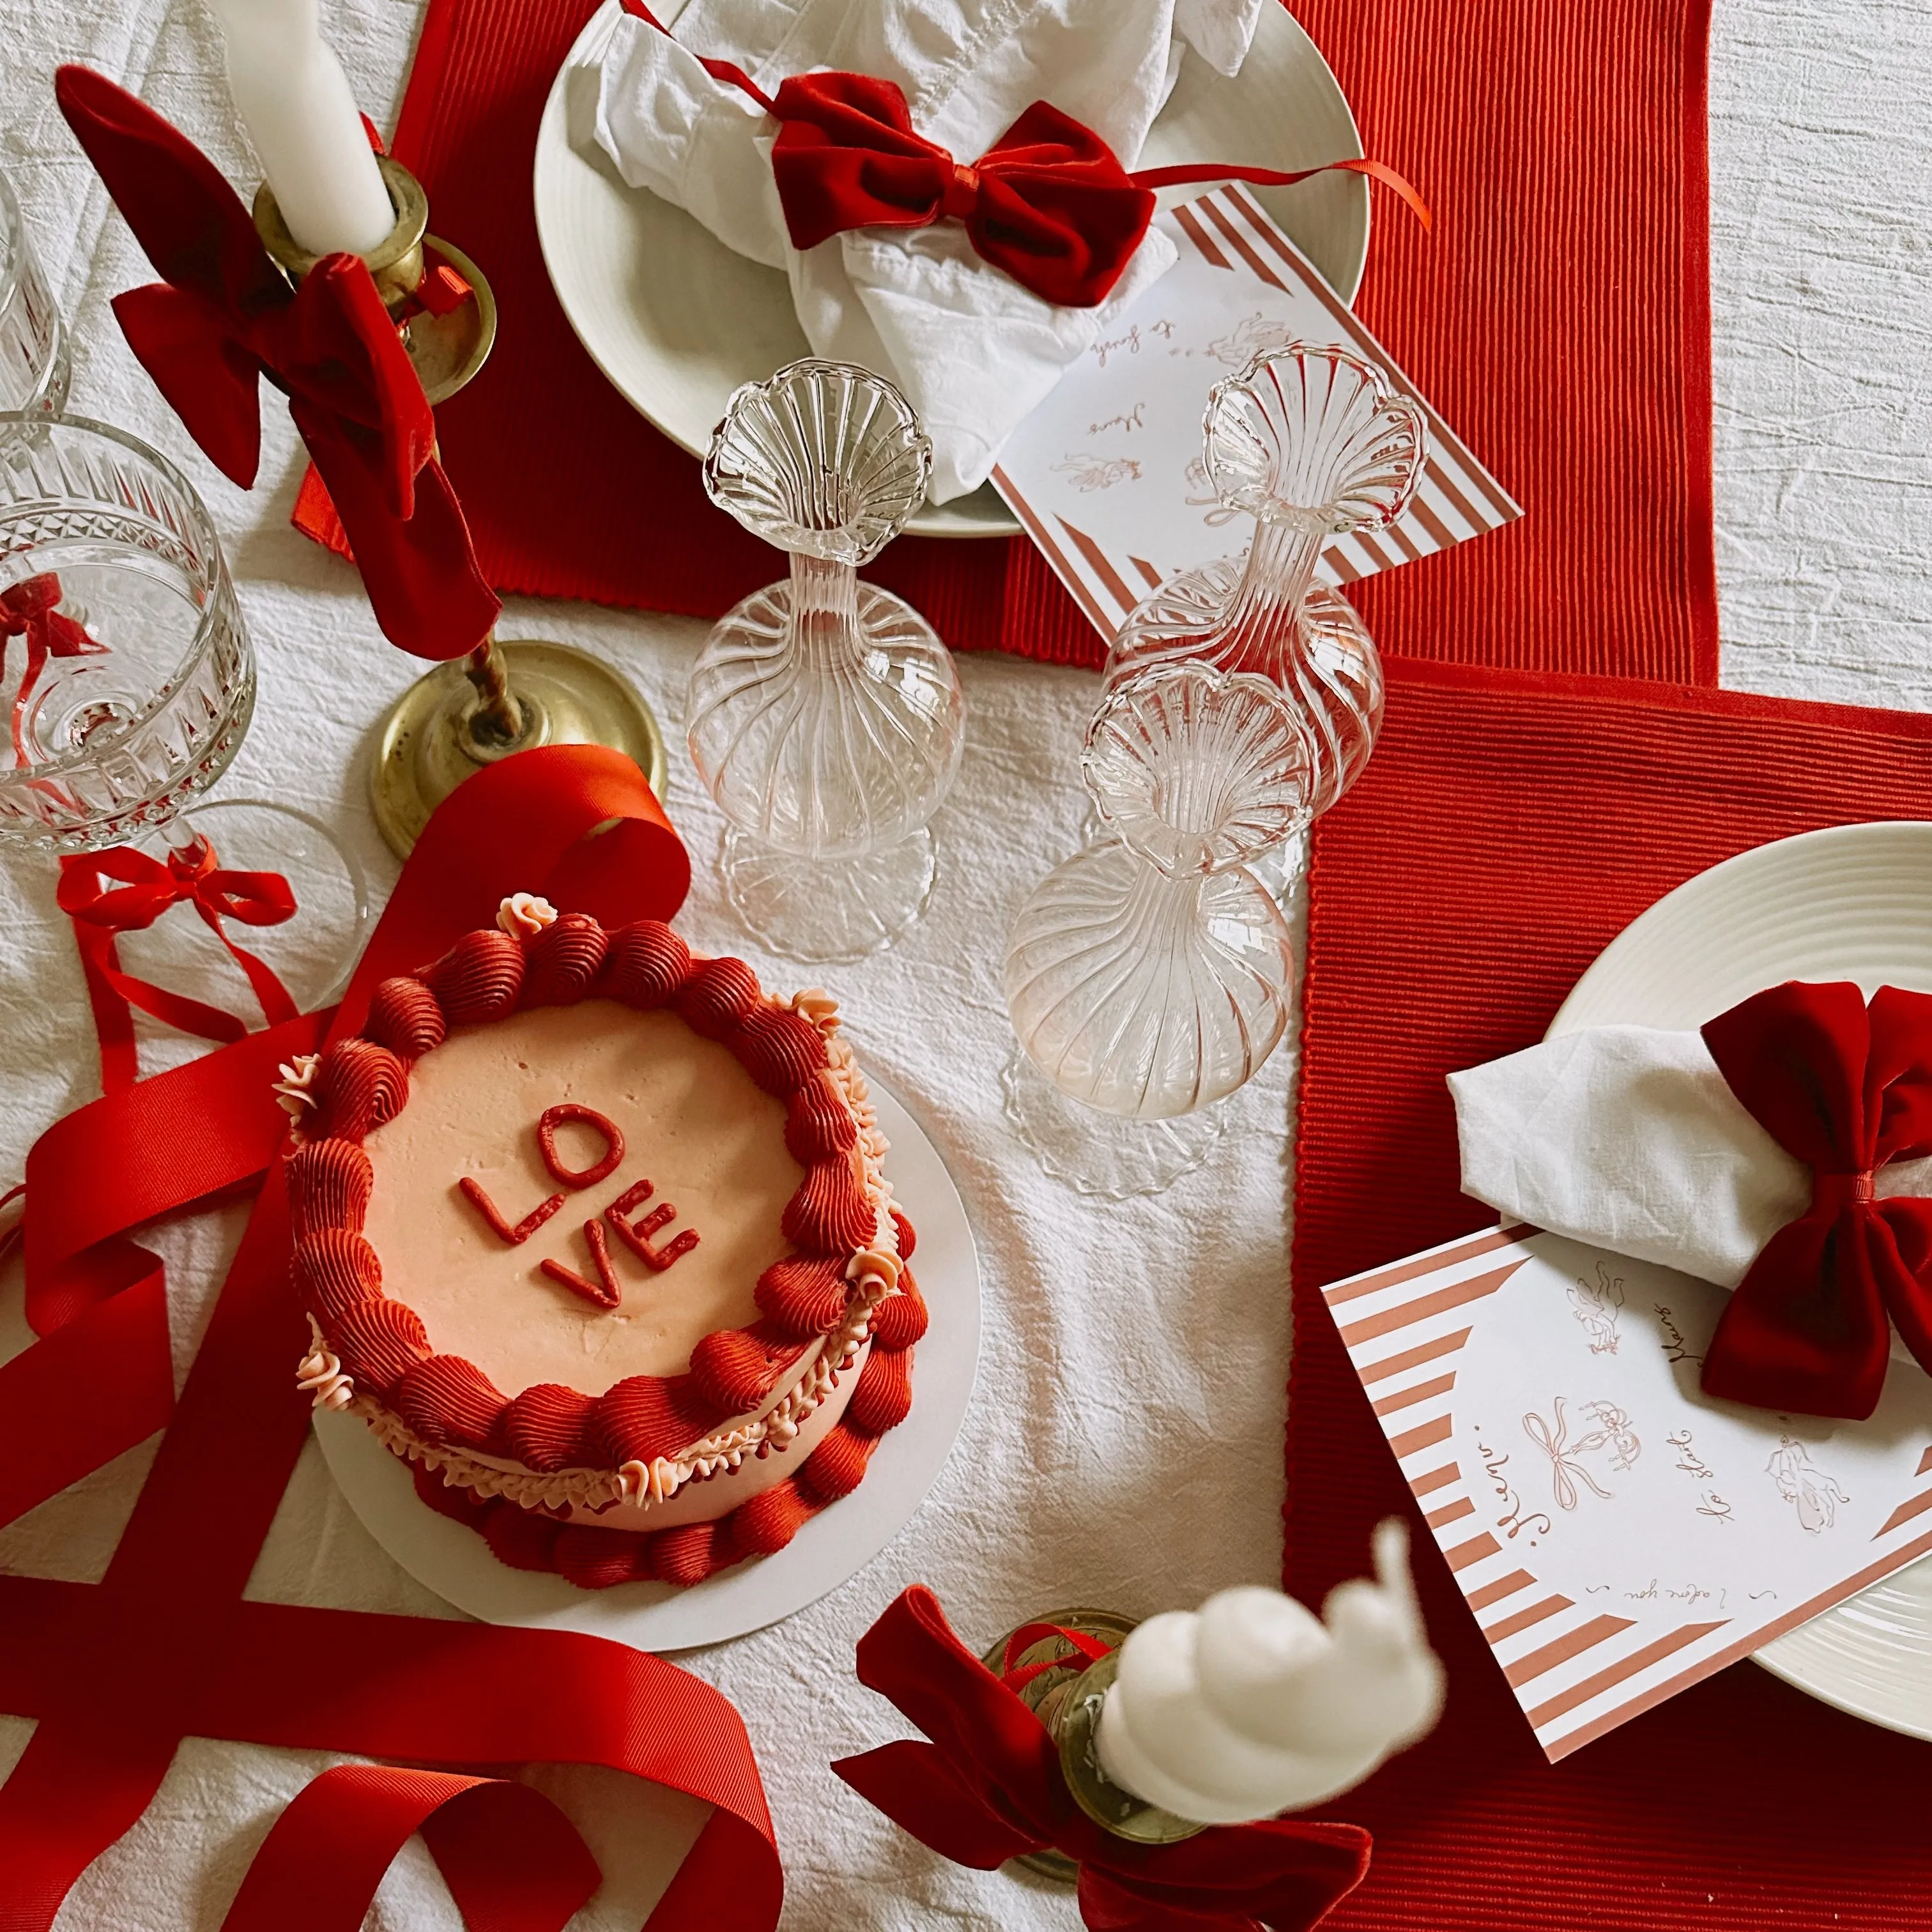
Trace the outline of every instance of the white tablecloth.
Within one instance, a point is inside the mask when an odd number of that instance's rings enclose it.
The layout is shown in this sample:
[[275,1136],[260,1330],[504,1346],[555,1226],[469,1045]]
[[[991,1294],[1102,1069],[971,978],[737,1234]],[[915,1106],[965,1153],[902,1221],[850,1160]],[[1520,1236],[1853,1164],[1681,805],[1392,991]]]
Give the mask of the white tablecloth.
[[[998,1075],[1011,1041],[997,980],[998,938],[1030,883],[1078,842],[1075,748],[1095,688],[1088,676],[982,656],[962,662],[971,724],[959,787],[936,824],[949,862],[927,922],[894,952],[833,974],[864,1053],[921,1106],[965,1195],[982,1247],[988,1322],[976,1397],[960,1443],[926,1508],[884,1554],[820,1604],[764,1634],[681,1659],[736,1702],[759,1754],[788,1874],[787,1926],[802,1932],[995,1926],[1045,1932],[1078,1923],[1069,1894],[1005,1875],[965,1873],[903,1838],[830,1776],[826,1761],[904,1730],[851,1676],[854,1640],[902,1585],[929,1582],[969,1637],[986,1640],[1022,1615],[1078,1600],[1142,1614],[1278,1574],[1292,1054],[1285,1049],[1244,1096],[1216,1161],[1159,1198],[1100,1209],[1042,1178],[1002,1116]],[[1717,477],[1726,682],[1741,688],[1910,707],[1932,704],[1932,640],[1921,586],[1932,569],[1932,258],[1923,212],[1932,181],[1932,12],[1885,0],[1718,0],[1712,87]],[[362,791],[372,725],[416,668],[380,640],[351,574],[289,529],[297,448],[272,398],[261,484],[252,496],[233,490],[193,449],[128,356],[106,304],[145,269],[54,109],[49,77],[60,59],[90,60],[185,126],[238,183],[257,178],[227,106],[214,28],[196,0],[0,0],[0,161],[22,194],[77,346],[74,406],[146,435],[187,464],[221,524],[261,664],[260,709],[225,794],[254,791],[310,808],[342,831],[384,890],[395,873]],[[213,1930],[275,1811],[325,1759],[190,1741],[142,1823],[84,1876],[59,1921],[73,1932]],[[0,1177],[12,1174],[44,1125],[94,1090],[82,989],[45,870],[17,862],[0,872]],[[434,1615],[451,1613],[380,1553],[340,1501],[311,1445],[250,1586],[256,1597]],[[629,1781],[580,1769],[544,1780],[581,1822],[610,1877],[581,1926],[634,1928],[698,1821],[689,1802],[652,1802]],[[0,1534],[0,1568],[77,1580],[98,1577],[152,1451],[140,1450]],[[513,608],[509,628],[608,653],[674,718],[701,625],[556,604]],[[324,18],[367,112],[392,124],[419,12],[415,0],[329,0]],[[180,1361],[188,1356],[236,1223],[220,1216],[167,1232]],[[412,1844],[386,1882],[374,1923],[394,1932],[442,1932],[459,1922],[425,1854]],[[778,986],[802,976],[746,947],[703,876],[684,923],[700,945],[741,950]],[[677,757],[668,803],[701,860],[714,848],[718,822]],[[0,1280],[0,1348],[24,1345],[17,1274]],[[0,1718],[0,1771],[23,1748],[28,1725]]]

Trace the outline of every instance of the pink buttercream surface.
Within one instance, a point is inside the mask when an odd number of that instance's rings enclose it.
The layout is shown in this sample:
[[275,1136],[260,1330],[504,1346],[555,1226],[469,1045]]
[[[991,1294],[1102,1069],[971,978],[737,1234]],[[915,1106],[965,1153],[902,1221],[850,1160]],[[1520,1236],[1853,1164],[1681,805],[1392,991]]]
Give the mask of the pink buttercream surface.
[[[711,1330],[747,1326],[758,1317],[753,1292],[760,1273],[791,1250],[779,1223],[803,1174],[784,1146],[784,1106],[760,1090],[728,1048],[694,1034],[678,1016],[592,1000],[572,1006],[536,1009],[485,1026],[460,1028],[412,1068],[407,1106],[367,1140],[376,1181],[365,1232],[382,1261],[385,1292],[417,1310],[436,1351],[470,1359],[508,1395],[549,1382],[597,1396],[626,1376],[682,1373],[697,1341]],[[626,1139],[626,1156],[605,1181],[566,1194],[563,1208],[520,1246],[504,1244],[458,1187],[461,1177],[473,1176],[512,1226],[560,1187],[542,1162],[535,1129],[545,1109],[567,1102],[594,1108],[616,1123]],[[608,1312],[543,1275],[539,1264],[550,1256],[596,1280],[584,1227],[642,1177],[656,1189],[634,1221],[669,1201],[677,1219],[652,1238],[660,1247],[680,1229],[695,1230],[700,1244],[663,1273],[654,1272],[613,1235],[608,1244],[622,1304]],[[591,1166],[604,1148],[595,1130],[572,1124],[557,1133],[559,1156],[574,1169]]]

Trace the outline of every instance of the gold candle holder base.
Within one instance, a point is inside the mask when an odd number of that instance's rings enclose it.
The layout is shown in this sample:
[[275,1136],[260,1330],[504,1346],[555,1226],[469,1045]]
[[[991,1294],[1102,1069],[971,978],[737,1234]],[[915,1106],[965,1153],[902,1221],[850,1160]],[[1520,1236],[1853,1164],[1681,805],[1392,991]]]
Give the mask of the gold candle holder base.
[[666,775],[665,742],[651,707],[623,678],[598,660],[562,644],[536,640],[497,640],[494,637],[469,657],[439,665],[406,689],[382,722],[370,775],[370,802],[380,830],[398,857],[406,856],[436,806],[475,770],[518,752],[543,746],[595,743],[625,752],[641,768],[654,792],[662,796]]
[[[464,253],[428,232],[428,206],[425,190],[411,171],[386,154],[377,160],[397,215],[396,225],[381,245],[364,256],[385,305],[399,321],[404,343],[430,404],[440,404],[465,386],[480,370],[494,345],[497,326],[497,306],[488,279]],[[301,248],[286,226],[272,190],[265,181],[256,194],[253,212],[255,227],[266,248],[292,283],[298,284],[322,258]],[[401,320],[423,280],[426,254],[449,265],[468,286],[468,294],[445,314],[422,309]]]
[[[1017,1694],[1046,1726],[1058,1746],[1063,1776],[1075,1801],[1086,1815],[1114,1837],[1150,1846],[1182,1842],[1208,1828],[1150,1804],[1108,1779],[1099,1762],[1095,1737],[1104,1697],[1117,1672],[1118,1648],[1137,1621],[1111,1612],[1082,1607],[1048,1612],[1026,1623],[1048,1623],[1109,1646],[1108,1654],[1090,1664],[1076,1648],[1055,1636],[1042,1638],[1022,1651],[1012,1661],[1016,1668],[1045,1661],[1064,1664],[1040,1672]],[[1076,1862],[1056,1850],[1023,1856],[1016,1863],[1054,1881],[1070,1885],[1078,1882]],[[1006,1648],[1014,1632],[1008,1632],[982,1658],[997,1676],[1006,1668]]]

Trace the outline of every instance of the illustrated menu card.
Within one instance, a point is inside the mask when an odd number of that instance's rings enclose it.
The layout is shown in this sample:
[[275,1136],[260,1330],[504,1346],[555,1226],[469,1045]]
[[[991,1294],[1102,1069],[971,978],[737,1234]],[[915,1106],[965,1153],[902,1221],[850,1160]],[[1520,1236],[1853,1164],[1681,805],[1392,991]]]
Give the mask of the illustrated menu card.
[[1863,1424],[1777,1414],[1706,1398],[1697,1387],[1702,1354],[1728,1295],[1709,1283],[1535,1230],[1515,1228],[1472,1237],[1324,1289],[1344,1342],[1432,1531],[1547,1756],[1555,1761],[1932,1550],[1932,1379],[1894,1361],[1877,1413]]
[[1383,368],[1393,388],[1414,398],[1428,417],[1432,444],[1424,483],[1405,515],[1388,529],[1337,538],[1323,556],[1322,575],[1336,586],[1445,548],[1511,521],[1522,513],[1249,193],[1230,184],[1156,218],[1179,250],[1179,262],[1094,344],[1009,440],[992,481],[1090,619],[1109,638],[1132,608],[1170,576],[1246,549],[1252,521],[1219,503],[1202,461],[1202,418],[1210,388],[1262,351],[1300,340],[1342,346]]

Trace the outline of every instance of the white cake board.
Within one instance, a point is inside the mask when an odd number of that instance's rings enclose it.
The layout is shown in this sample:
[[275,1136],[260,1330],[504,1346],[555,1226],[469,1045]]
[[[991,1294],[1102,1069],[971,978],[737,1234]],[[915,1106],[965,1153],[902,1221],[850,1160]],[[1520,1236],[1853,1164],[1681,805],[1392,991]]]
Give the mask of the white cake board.
[[896,1096],[868,1076],[880,1126],[890,1143],[890,1171],[896,1196],[918,1234],[914,1272],[929,1311],[929,1329],[915,1352],[913,1407],[906,1421],[882,1438],[859,1489],[810,1519],[784,1551],[742,1562],[687,1590],[655,1582],[584,1591],[552,1573],[519,1571],[499,1563],[478,1532],[433,1511],[416,1496],[411,1470],[355,1418],[318,1410],[313,1423],[326,1462],[352,1508],[376,1540],[412,1576],[458,1608],[491,1623],[566,1629],[617,1640],[649,1652],[674,1652],[742,1636],[797,1612],[845,1581],[884,1547],[915,1513],[944,1466],[970,1404],[980,1341],[980,1286],[977,1251],[962,1201],[935,1147]]

